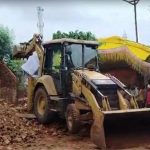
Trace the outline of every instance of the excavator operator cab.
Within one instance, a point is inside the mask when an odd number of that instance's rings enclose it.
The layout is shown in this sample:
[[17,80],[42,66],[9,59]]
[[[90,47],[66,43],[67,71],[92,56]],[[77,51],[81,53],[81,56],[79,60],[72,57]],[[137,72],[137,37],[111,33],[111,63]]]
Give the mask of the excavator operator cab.
[[50,75],[54,78],[55,84],[58,90],[57,92],[60,94],[66,95],[69,91],[71,84],[71,73],[73,70],[84,69],[93,66],[91,67],[98,71],[98,62],[97,51],[96,49],[98,45],[98,43],[94,41],[88,41],[69,39],[60,39],[56,40],[53,40],[47,43],[43,43],[44,49],[44,61],[43,66],[42,75]]
[[75,69],[75,70],[78,69],[83,69],[88,68],[88,67],[90,64],[94,66],[95,69],[98,69],[98,61],[97,54],[96,45],[87,44],[83,43],[68,43],[66,44],[65,45],[65,52],[67,59],[66,59],[69,65],[67,66],[67,62],[66,65],[67,67]]
[[49,45],[46,49],[45,47],[45,52],[44,57],[45,55],[44,60],[44,66],[43,64],[44,69],[42,70],[44,70],[44,74],[48,74],[55,73],[59,72],[59,71],[61,64],[61,51],[62,53],[61,49],[61,45],[59,44],[53,44]]

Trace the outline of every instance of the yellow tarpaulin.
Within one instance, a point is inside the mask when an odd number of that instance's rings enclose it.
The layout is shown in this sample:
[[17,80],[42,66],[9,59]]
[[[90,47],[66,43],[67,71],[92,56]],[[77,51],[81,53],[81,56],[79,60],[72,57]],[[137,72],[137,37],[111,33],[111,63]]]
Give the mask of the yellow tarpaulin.
[[147,46],[142,44],[131,41],[121,38],[117,36],[112,36],[114,37],[111,37],[103,39],[98,39],[98,41],[100,44],[101,45],[97,48],[100,50],[106,50],[115,48],[124,47],[126,46],[131,52],[132,53],[137,57],[140,59],[145,61],[150,55],[150,47]]
[[146,75],[150,76],[150,63],[146,62],[147,59],[150,55],[150,47],[149,47],[145,45],[141,44],[131,41],[118,37],[114,36],[109,38],[103,39],[99,39],[100,46],[98,48],[100,56],[102,62],[106,62],[108,61],[113,63],[114,62],[124,61],[134,69],[145,76]]

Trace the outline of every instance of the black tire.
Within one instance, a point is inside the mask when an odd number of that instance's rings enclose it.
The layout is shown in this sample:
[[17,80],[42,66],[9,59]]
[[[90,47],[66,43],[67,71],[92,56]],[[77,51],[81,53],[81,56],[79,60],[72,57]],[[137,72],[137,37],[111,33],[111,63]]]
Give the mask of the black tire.
[[78,132],[80,129],[80,119],[79,121],[80,114],[79,110],[76,108],[75,104],[70,104],[67,106],[66,117],[67,127],[69,132],[73,134],[79,133]]
[[36,90],[34,98],[34,112],[39,122],[43,124],[47,124],[53,121],[54,118],[56,113],[52,111],[50,111],[50,107],[49,102],[50,104],[50,98],[49,100],[48,95],[44,87],[40,87]]

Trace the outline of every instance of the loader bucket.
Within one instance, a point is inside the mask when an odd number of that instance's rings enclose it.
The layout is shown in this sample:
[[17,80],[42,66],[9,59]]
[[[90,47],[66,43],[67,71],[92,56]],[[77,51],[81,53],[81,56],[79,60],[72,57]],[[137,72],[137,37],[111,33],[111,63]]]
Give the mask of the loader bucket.
[[96,119],[94,119],[94,121],[91,127],[91,129],[90,133],[91,139],[95,145],[96,145],[100,148],[102,149],[106,149],[105,136],[103,124],[104,119],[98,118]]
[[[113,123],[110,125],[113,125],[116,120],[120,120],[124,126],[124,121],[126,121],[136,119],[136,120],[139,119],[149,118],[150,114],[150,108],[141,108],[139,109],[133,109],[123,110],[107,111],[103,111],[104,116],[94,117],[93,124],[92,124],[90,133],[91,139],[95,145],[102,149],[106,149],[105,133],[104,129],[104,125],[107,121],[111,121],[108,123]],[[104,120],[106,121],[104,124]]]

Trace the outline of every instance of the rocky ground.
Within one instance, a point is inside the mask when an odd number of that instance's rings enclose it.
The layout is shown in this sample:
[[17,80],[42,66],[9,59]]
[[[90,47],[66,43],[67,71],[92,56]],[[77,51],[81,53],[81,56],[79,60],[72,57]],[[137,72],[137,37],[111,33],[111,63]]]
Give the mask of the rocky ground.
[[[31,150],[37,149],[35,150],[41,150],[56,149],[60,150],[83,149],[94,149],[95,145],[90,141],[89,137],[85,134],[80,133],[80,135],[72,136],[67,132],[66,126],[64,121],[59,119],[60,120],[56,120],[53,124],[47,125],[43,125],[39,124],[35,117],[32,115],[27,115],[26,112],[26,108],[25,104],[20,105],[16,107],[14,105],[5,103],[5,101],[0,101],[0,150],[13,150],[15,149],[22,150],[26,149]],[[84,136],[86,135],[87,137]]]
[[[66,126],[64,121],[59,119],[52,124],[44,126],[38,123],[36,119],[33,115],[26,115],[26,106],[24,103],[17,106],[10,104],[5,103],[5,101],[0,101],[0,150],[58,150],[94,150],[99,149],[90,141],[89,132],[89,127],[82,128],[79,134],[74,136],[70,135],[67,131]],[[119,123],[118,120],[113,122],[108,119],[105,124],[106,132],[106,138],[108,149],[133,149],[137,150],[144,149],[150,149],[150,123],[146,121],[141,120],[138,122],[133,121],[133,124],[129,124],[121,121]]]

